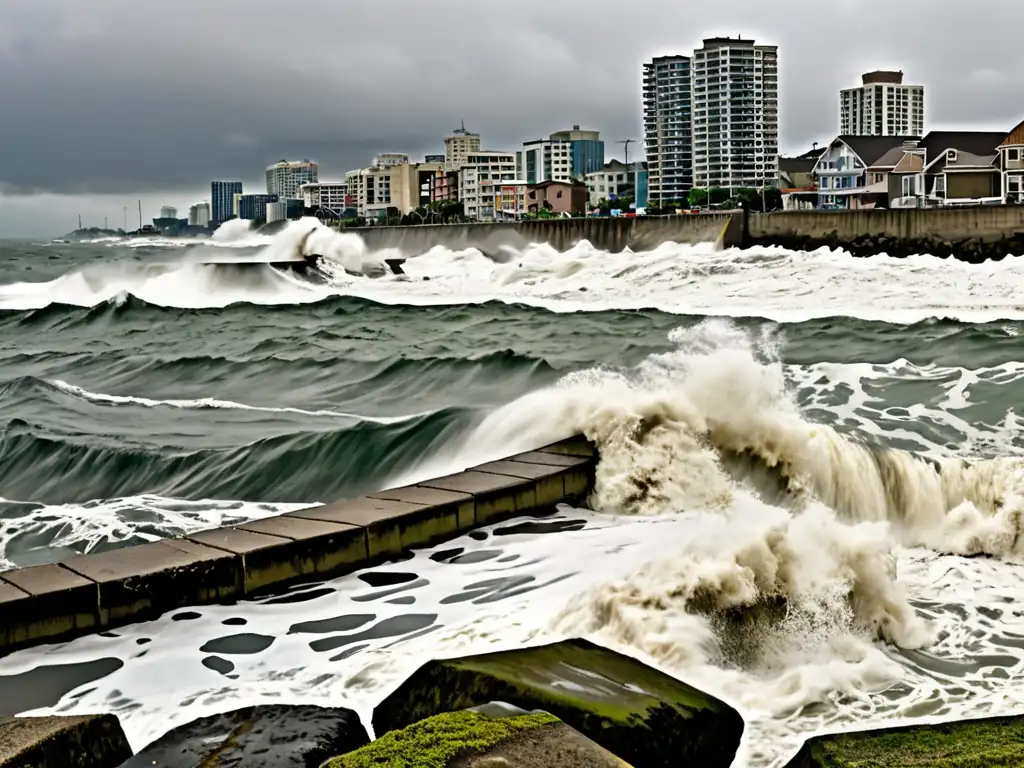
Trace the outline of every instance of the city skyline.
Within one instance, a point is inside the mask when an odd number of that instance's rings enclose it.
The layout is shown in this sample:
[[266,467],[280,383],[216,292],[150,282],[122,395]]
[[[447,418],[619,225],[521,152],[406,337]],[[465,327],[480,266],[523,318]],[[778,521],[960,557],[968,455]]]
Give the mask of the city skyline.
[[[404,151],[415,157],[443,151],[442,140],[461,120],[484,136],[485,149],[516,150],[522,142],[576,124],[602,132],[610,157],[622,158],[619,139],[643,139],[640,66],[654,57],[692,52],[705,36],[741,36],[780,47],[781,152],[794,154],[837,135],[838,91],[856,84],[864,71],[896,69],[927,88],[927,128],[998,128],[1014,122],[1024,97],[1023,64],[1016,58],[1015,8],[996,0],[981,1],[963,18],[943,19],[918,0],[861,3],[856,9],[792,0],[759,6],[736,2],[692,8],[651,0],[639,3],[624,20],[620,4],[581,1],[503,19],[486,37],[464,34],[471,26],[499,19],[462,0],[411,9],[395,27],[393,3],[320,4],[301,15],[268,2],[224,2],[193,15],[191,0],[153,26],[144,9],[103,0],[90,4],[88,13],[66,0],[44,5],[13,1],[0,10],[0,98],[13,105],[0,129],[3,146],[18,148],[0,159],[0,234],[54,234],[53,220],[112,220],[139,197],[153,214],[165,203],[185,210],[214,179],[241,179],[247,189],[258,187],[263,169],[280,157],[317,159],[325,179],[338,178],[379,152]],[[281,68],[265,61],[258,31],[302,32],[303,54]],[[965,44],[954,57],[929,41],[954,30]],[[363,78],[346,62],[371,53],[375,69]],[[858,43],[839,53],[829,35],[834,28]],[[414,43],[424,35],[452,43],[425,48]],[[518,51],[519,56],[493,58],[495,44]],[[115,51],[107,44],[112,34],[120,41]],[[523,77],[536,69],[543,77]]]

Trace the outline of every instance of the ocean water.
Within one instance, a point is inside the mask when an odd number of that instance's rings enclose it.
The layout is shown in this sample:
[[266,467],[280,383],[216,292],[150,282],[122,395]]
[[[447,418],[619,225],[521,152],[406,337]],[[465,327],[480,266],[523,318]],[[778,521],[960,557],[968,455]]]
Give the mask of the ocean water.
[[[854,259],[841,252],[714,251],[708,246],[666,245],[650,253],[605,254],[584,243],[563,255],[541,245],[488,257],[439,247],[406,263],[406,276],[381,275],[392,252],[368,253],[359,240],[303,221],[269,238],[229,224],[207,241],[108,240],[69,244],[0,242],[0,556],[7,566],[29,565],[272,514],[452,471],[582,432],[602,449],[592,511],[562,507],[554,516],[503,523],[371,570],[230,606],[197,607],[103,634],[0,658],[0,714],[116,712],[136,749],[193,718],[258,702],[300,702],[352,707],[365,714],[424,660],[586,635],[729,700],[748,723],[737,766],[782,766],[810,733],[1024,711],[1024,544],[1021,540],[1024,429],[1015,410],[1024,377],[1024,260],[972,266],[928,257]],[[315,281],[268,266],[301,251],[325,257]]]

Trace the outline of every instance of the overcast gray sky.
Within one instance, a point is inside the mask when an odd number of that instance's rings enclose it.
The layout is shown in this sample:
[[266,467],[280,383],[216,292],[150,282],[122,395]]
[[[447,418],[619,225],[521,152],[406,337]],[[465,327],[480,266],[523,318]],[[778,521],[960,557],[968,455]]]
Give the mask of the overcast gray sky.
[[264,166],[284,157],[317,159],[322,179],[339,178],[381,151],[440,152],[444,135],[462,119],[493,149],[515,149],[523,142],[575,124],[601,131],[611,154],[621,155],[620,138],[641,139],[641,64],[651,56],[689,52],[709,35],[741,35],[780,46],[781,127],[783,151],[801,151],[838,133],[838,89],[856,84],[867,69],[896,68],[926,87],[927,128],[1011,129],[1024,115],[1024,58],[1020,57],[1024,4],[1019,0],[974,0],[967,9],[943,0],[690,0],[518,0],[514,3],[482,3],[477,0],[153,0],[0,0],[0,237],[57,235],[74,227],[79,212],[88,224],[123,224],[123,207],[129,205],[129,221],[140,196],[147,221],[162,203],[184,206],[208,197],[211,178],[236,178],[259,185]]

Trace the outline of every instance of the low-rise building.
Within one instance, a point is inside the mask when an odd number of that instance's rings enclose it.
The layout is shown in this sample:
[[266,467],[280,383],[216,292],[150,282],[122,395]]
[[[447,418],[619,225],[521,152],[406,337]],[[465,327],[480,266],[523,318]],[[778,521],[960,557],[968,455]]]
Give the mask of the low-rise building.
[[554,213],[581,214],[586,212],[588,205],[589,190],[586,184],[582,182],[568,182],[546,181],[538,184],[529,184],[526,195],[526,209],[528,213],[538,213],[544,209]]
[[919,141],[909,141],[904,145],[901,158],[888,180],[889,205],[896,207],[933,207],[949,205],[1002,202],[1003,183],[1000,162],[1000,145],[1008,136],[1002,132],[932,131]]
[[1001,190],[1004,202],[1017,204],[1024,203],[1024,122],[1020,122],[1004,139],[997,148],[999,155],[998,161],[1001,175]]
[[919,141],[921,137],[895,136],[864,136],[840,135],[828,145],[815,163],[813,173],[817,189],[817,207],[847,209],[887,207],[889,198],[888,176],[903,158],[906,143]]
[[813,147],[810,151],[794,157],[779,157],[779,178],[778,185],[782,198],[784,210],[794,210],[814,208],[817,203],[817,183],[814,172],[817,161],[826,148]]

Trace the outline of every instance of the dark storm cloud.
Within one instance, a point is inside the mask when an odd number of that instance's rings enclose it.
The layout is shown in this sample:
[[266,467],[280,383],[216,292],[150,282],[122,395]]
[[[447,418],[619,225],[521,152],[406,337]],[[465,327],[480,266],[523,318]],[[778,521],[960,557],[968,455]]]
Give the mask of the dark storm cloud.
[[691,50],[704,36],[745,34],[781,46],[783,146],[796,149],[836,133],[838,88],[854,84],[863,69],[901,67],[910,81],[925,83],[929,124],[1013,126],[1024,114],[1024,62],[1017,53],[1024,5],[1016,0],[979,0],[968,13],[945,13],[934,0],[874,0],[683,3],[676,0],[567,0],[488,4],[466,0],[201,0],[162,4],[124,0],[2,0],[0,8],[0,188],[7,196],[29,192],[120,193],[203,188],[215,176],[258,180],[263,168],[280,157],[318,159],[324,177],[339,177],[380,151],[440,152],[442,137],[464,117],[490,148],[515,149],[522,141],[576,124],[601,130],[607,142],[640,137],[640,63],[650,56]]

